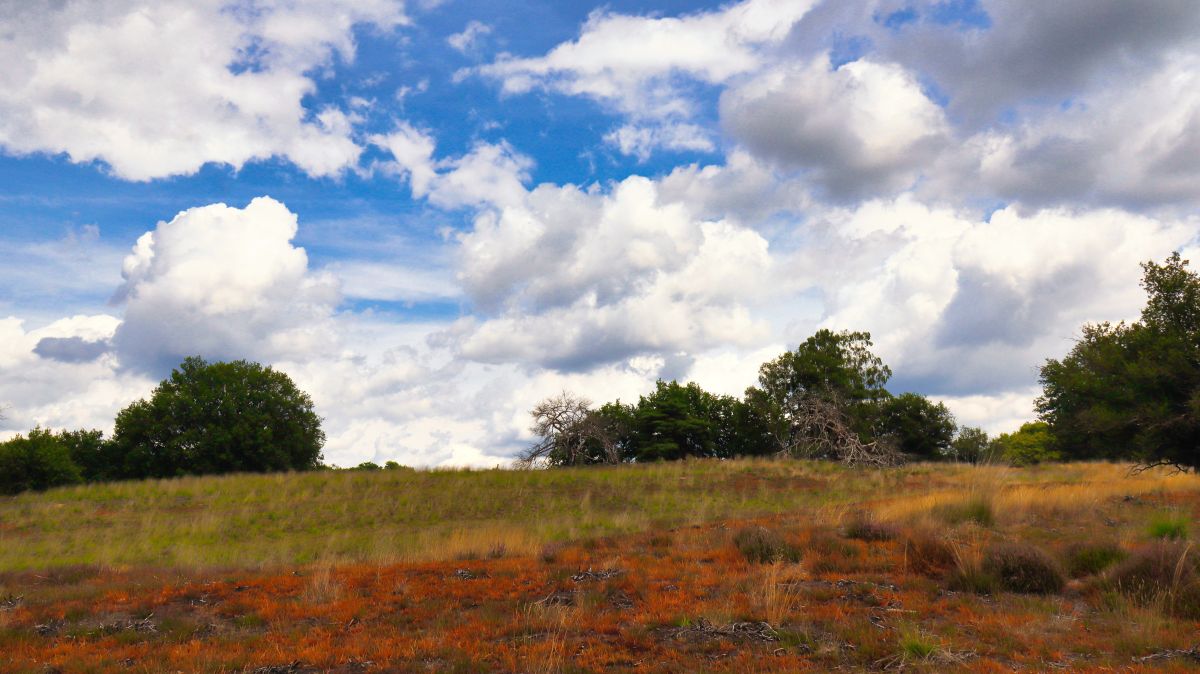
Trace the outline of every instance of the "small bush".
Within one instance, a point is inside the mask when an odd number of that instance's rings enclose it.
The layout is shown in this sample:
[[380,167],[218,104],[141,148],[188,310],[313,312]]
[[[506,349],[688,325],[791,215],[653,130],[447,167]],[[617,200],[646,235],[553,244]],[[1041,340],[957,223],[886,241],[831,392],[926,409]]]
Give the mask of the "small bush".
[[956,525],[968,522],[973,522],[984,527],[992,527],[995,522],[995,516],[991,499],[983,496],[974,496],[960,503],[943,505],[934,509],[934,514],[950,525]]
[[548,564],[552,564],[557,562],[565,549],[565,545],[558,542],[551,542],[544,545],[541,550],[539,556],[542,562]]
[[1189,521],[1186,517],[1166,514],[1158,516],[1151,521],[1148,528],[1148,532],[1151,537],[1157,539],[1180,541],[1187,538]]
[[978,562],[961,564],[948,577],[948,588],[957,591],[983,595],[991,595],[1003,588],[996,576],[985,570]]
[[1168,613],[1187,619],[1200,619],[1200,554],[1193,546],[1184,543],[1163,541],[1149,545],[1133,552],[1110,572],[1105,583],[1109,588],[1142,605],[1161,602]]
[[989,547],[984,554],[981,569],[985,574],[994,577],[1001,588],[1012,592],[1038,594],[1051,594],[1061,592],[1065,585],[1065,574],[1058,562],[1041,550],[1033,546],[1021,544],[1003,544]]
[[904,542],[904,556],[906,567],[911,571],[922,575],[933,576],[938,575],[955,565],[955,557],[954,552],[948,544],[930,532],[923,530],[918,530],[909,533]]
[[1100,542],[1079,544],[1069,547],[1066,552],[1066,564],[1068,575],[1074,579],[1097,574],[1127,557],[1127,553],[1114,542]]
[[761,526],[743,528],[736,532],[733,538],[734,544],[747,560],[752,563],[771,563],[781,561],[798,562],[801,556],[799,550],[794,546],[785,541],[779,533]]
[[899,532],[895,526],[874,521],[869,515],[862,513],[857,513],[845,527],[844,534],[847,538],[866,541],[886,541],[893,540],[899,537]]

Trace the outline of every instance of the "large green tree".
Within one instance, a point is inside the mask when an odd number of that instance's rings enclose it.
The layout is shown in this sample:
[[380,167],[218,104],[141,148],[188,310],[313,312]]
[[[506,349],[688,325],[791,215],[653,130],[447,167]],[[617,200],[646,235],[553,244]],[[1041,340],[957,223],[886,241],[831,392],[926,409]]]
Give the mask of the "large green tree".
[[1142,285],[1149,298],[1139,321],[1132,323],[1085,325],[1082,337],[1063,360],[1048,360],[1040,370],[1043,394],[1036,403],[1041,419],[1047,422],[1056,448],[1069,458],[1107,458],[1130,459],[1145,465],[1167,465],[1186,470],[1200,468],[1200,276],[1188,268],[1188,262],[1175,252],[1162,264],[1144,262]]
[[742,401],[732,397],[707,392],[695,383],[681,384],[675,381],[666,382],[659,380],[653,392],[640,398],[638,404],[629,411],[630,436],[629,447],[630,458],[639,461],[672,460],[687,457],[729,458],[745,453],[763,453],[754,443],[766,439],[765,431]]
[[118,413],[112,444],[120,462],[119,476],[133,478],[240,472],[258,472],[313,469],[319,466],[325,437],[310,397],[298,388],[285,373],[247,361],[209,363],[198,357],[188,358],[155,389],[149,400],[139,400]]
[[797,347],[760,367],[758,385],[747,390],[746,400],[756,408],[766,421],[780,451],[791,452],[804,445],[807,436],[812,434],[811,410],[826,409],[838,417],[835,423],[845,426],[865,441],[873,436],[881,402],[890,397],[885,387],[892,371],[871,350],[871,334],[864,332],[836,332],[823,328]]
[[916,393],[904,393],[897,396],[884,399],[879,406],[879,416],[876,426],[877,432],[882,435],[889,435],[895,440],[900,451],[915,458],[925,460],[942,460],[953,456],[952,446],[957,427],[954,417],[943,403],[934,403],[924,396]]

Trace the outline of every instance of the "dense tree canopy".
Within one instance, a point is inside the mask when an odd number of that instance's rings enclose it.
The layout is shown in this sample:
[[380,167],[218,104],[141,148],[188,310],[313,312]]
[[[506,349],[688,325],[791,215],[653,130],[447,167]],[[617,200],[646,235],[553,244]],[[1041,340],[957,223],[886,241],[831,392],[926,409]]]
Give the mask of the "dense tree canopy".
[[189,358],[155,389],[150,399],[135,402],[117,415],[113,440],[114,454],[120,461],[119,472],[126,477],[165,477],[189,474],[306,470],[318,467],[325,437],[309,396],[297,388],[288,375],[256,363],[244,361],[210,363],[195,357]]
[[765,430],[745,403],[732,396],[717,395],[704,391],[698,384],[658,381],[654,392],[640,398],[637,406],[630,410],[631,428],[629,444],[632,459],[640,461],[668,460],[690,457],[730,458],[739,455],[767,453],[769,447]]
[[1056,448],[1068,458],[1109,458],[1132,459],[1147,465],[1170,465],[1182,469],[1200,469],[1200,276],[1188,269],[1188,263],[1176,252],[1162,264],[1144,263],[1142,284],[1149,298],[1139,321],[1132,323],[1084,325],[1082,337],[1063,360],[1048,360],[1039,373],[1044,392],[1036,404],[1041,418],[1047,422]]
[[796,348],[760,366],[758,385],[747,390],[746,400],[763,418],[778,450],[783,453],[828,456],[839,446],[868,446],[876,441],[876,427],[880,414],[880,404],[890,396],[885,386],[892,372],[870,349],[872,344],[869,332],[834,332],[823,328]]
[[541,401],[532,411],[535,435],[540,439],[521,456],[525,462],[543,461],[551,465],[673,460],[691,457],[727,458],[778,453],[888,466],[901,460],[900,451],[924,461],[952,458],[956,424],[946,407],[913,392],[894,397],[884,388],[892,372],[872,351],[869,333],[820,330],[796,348],[761,366],[758,385],[747,390],[745,398],[709,393],[695,383],[657,381],[655,389],[631,405],[613,401],[593,410],[587,400],[567,393]]
[[956,424],[953,416],[943,403],[934,403],[924,396],[913,393],[904,393],[898,396],[886,398],[879,404],[879,419],[876,427],[879,434],[890,436],[896,443],[899,451],[922,460],[938,460],[953,456],[951,444],[955,438]]
[[83,482],[83,476],[78,466],[72,461],[68,447],[54,433],[37,427],[25,436],[20,435],[0,444],[0,494],[14,494],[28,490],[41,490],[53,487]]

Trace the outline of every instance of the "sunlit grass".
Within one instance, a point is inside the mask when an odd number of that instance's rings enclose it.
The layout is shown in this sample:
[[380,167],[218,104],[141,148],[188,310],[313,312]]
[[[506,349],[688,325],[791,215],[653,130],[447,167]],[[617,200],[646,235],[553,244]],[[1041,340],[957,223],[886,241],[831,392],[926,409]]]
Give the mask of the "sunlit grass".
[[0,572],[70,566],[189,568],[220,567],[259,568],[290,564],[413,561],[485,557],[498,548],[515,555],[535,555],[548,544],[726,519],[801,512],[812,521],[838,523],[863,506],[882,522],[938,521],[938,514],[966,508],[965,520],[994,519],[1009,523],[1032,516],[1087,511],[1110,498],[1200,490],[1200,477],[1152,472],[1130,475],[1125,465],[1075,464],[1019,469],[923,463],[892,470],[855,470],[832,464],[797,461],[743,460],[739,461],[694,461],[649,465],[533,471],[487,470],[332,472],[190,478],[82,486],[0,499]]

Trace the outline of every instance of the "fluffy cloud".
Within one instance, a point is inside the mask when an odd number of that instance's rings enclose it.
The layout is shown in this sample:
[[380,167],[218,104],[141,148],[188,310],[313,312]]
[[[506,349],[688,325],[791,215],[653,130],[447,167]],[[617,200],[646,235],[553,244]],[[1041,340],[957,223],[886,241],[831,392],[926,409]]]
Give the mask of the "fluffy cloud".
[[1200,203],[1196,185],[1200,183],[1200,51],[1193,55],[1170,57],[1160,71],[1139,82],[1136,97],[1123,90],[1106,90],[1080,100],[1069,108],[1027,124],[1011,135],[987,134],[980,142],[979,179],[1002,196],[1030,203],[1055,203],[1064,200],[1109,204],[1137,209],[1173,205],[1189,211]]
[[185,210],[141,237],[123,263],[124,282],[117,295],[125,304],[124,320],[113,338],[123,364],[159,372],[189,355],[201,354],[216,358],[246,358],[271,361],[316,352],[332,343],[330,316],[340,299],[337,283],[330,275],[310,272],[305,251],[290,244],[297,231],[297,218],[284,205],[268,197],[260,197],[242,209],[219,204]]
[[467,25],[462,32],[451,35],[447,39],[447,43],[456,50],[462,53],[466,53],[476,48],[481,39],[492,32],[492,28],[486,24],[478,21],[472,20]]
[[1145,298],[1138,286],[1139,262],[1161,258],[1195,240],[1197,220],[1162,220],[1116,210],[1069,211],[1055,208],[1024,213],[1016,207],[1002,209],[981,222],[964,212],[925,206],[908,195],[893,201],[871,201],[851,211],[835,211],[827,217],[828,238],[804,255],[815,263],[819,258],[832,275],[825,280],[827,327],[870,330],[886,359],[894,365],[900,386],[942,395],[997,394],[1029,385],[1042,361],[1065,353],[1082,323],[1135,318]]
[[0,319],[0,409],[3,413],[0,423],[0,439],[39,425],[51,428],[74,427],[109,427],[117,410],[130,400],[148,390],[150,383],[138,374],[118,371],[116,360],[111,354],[101,354],[93,358],[79,359],[49,357],[37,352],[47,344],[87,343],[107,344],[120,320],[107,315],[79,315],[55,321],[39,328],[27,329],[21,320],[14,318]]
[[764,52],[779,44],[813,3],[794,0],[745,0],[722,9],[676,17],[652,17],[593,12],[574,41],[562,43],[541,57],[521,58],[505,55],[475,72],[501,82],[504,93],[523,93],[538,88],[593,98],[637,120],[637,124],[622,126],[609,134],[608,141],[627,154],[646,155],[652,148],[711,150],[711,140],[699,128],[686,122],[695,109],[685,80],[694,80],[709,85],[725,83],[736,77],[757,70],[765,60]]
[[[1119,0],[1067,0],[1045,3],[984,0],[976,13],[987,28],[965,27],[944,14],[945,4],[933,0],[906,4],[915,11],[915,20],[892,30],[878,24],[841,25],[836,28],[868,33],[887,57],[928,75],[949,97],[949,109],[972,124],[988,124],[1003,110],[1032,104],[1054,107],[1084,91],[1111,87],[1128,91],[1146,73],[1156,71],[1165,57],[1178,50],[1195,51],[1195,36],[1200,28],[1200,6],[1188,0],[1162,0],[1133,4]],[[891,3],[898,10],[903,5]]]
[[352,137],[351,119],[340,109],[307,110],[302,100],[317,90],[309,72],[330,65],[334,57],[349,61],[354,56],[353,26],[366,23],[389,29],[406,21],[398,0],[346,3],[335,0],[267,1],[249,7],[216,0],[143,3],[133,0],[108,0],[104,2],[70,1],[54,5],[5,2],[4,39],[0,39],[0,60],[7,64],[0,74],[0,146],[12,153],[66,153],[74,162],[103,161],[120,177],[136,180],[191,173],[209,161],[239,167],[251,160],[284,157],[312,175],[332,175],[355,163],[361,150]]
[[[533,58],[504,56],[476,71],[499,81],[508,94],[540,89],[598,100],[624,120],[604,138],[622,152],[645,160],[659,150],[714,152],[725,140],[783,168],[802,171],[809,183],[837,201],[871,198],[916,187],[925,199],[953,203],[1019,202],[1034,207],[1106,205],[1142,212],[1194,209],[1200,164],[1200,105],[1196,100],[1199,51],[1191,38],[1200,27],[1200,6],[1185,0],[1163,0],[1134,8],[1118,0],[1026,4],[1005,2],[954,3],[874,0],[840,3],[780,3],[747,1],[718,10],[672,17],[593,13],[577,37]],[[719,118],[729,137],[722,140],[696,120],[706,117],[714,88],[720,93]]]
[[780,66],[726,91],[721,98],[721,118],[732,134],[755,153],[784,164],[813,171],[813,180],[838,198],[896,191],[912,185],[924,165],[949,143],[949,129],[941,109],[926,97],[912,74],[895,65],[860,59],[832,69],[824,58],[809,63]]
[[757,68],[762,63],[761,47],[783,40],[794,22],[804,15],[811,3],[786,0],[747,0],[721,10],[677,17],[646,17],[597,12],[590,16],[576,40],[558,45],[543,57],[523,58],[504,56],[495,63],[478,69],[481,74],[501,80],[505,92],[520,93],[539,87],[601,99],[627,110],[657,115],[678,111],[684,104],[669,83],[672,75],[683,74],[710,83],[720,83]]
[[712,151],[716,148],[708,131],[698,125],[686,123],[646,125],[626,124],[606,135],[605,140],[616,147],[624,154],[635,155],[644,161],[648,159],[654,150],[661,149],[671,150]]
[[571,370],[619,361],[641,354],[698,351],[721,343],[748,344],[766,337],[766,326],[749,315],[748,303],[761,302],[773,270],[765,239],[755,232],[723,220],[698,220],[684,204],[660,202],[656,182],[634,176],[605,190],[546,184],[522,194],[523,199],[491,202],[476,218],[473,229],[460,237],[459,280],[485,314],[462,322],[451,335],[466,358],[486,362],[524,362]]

